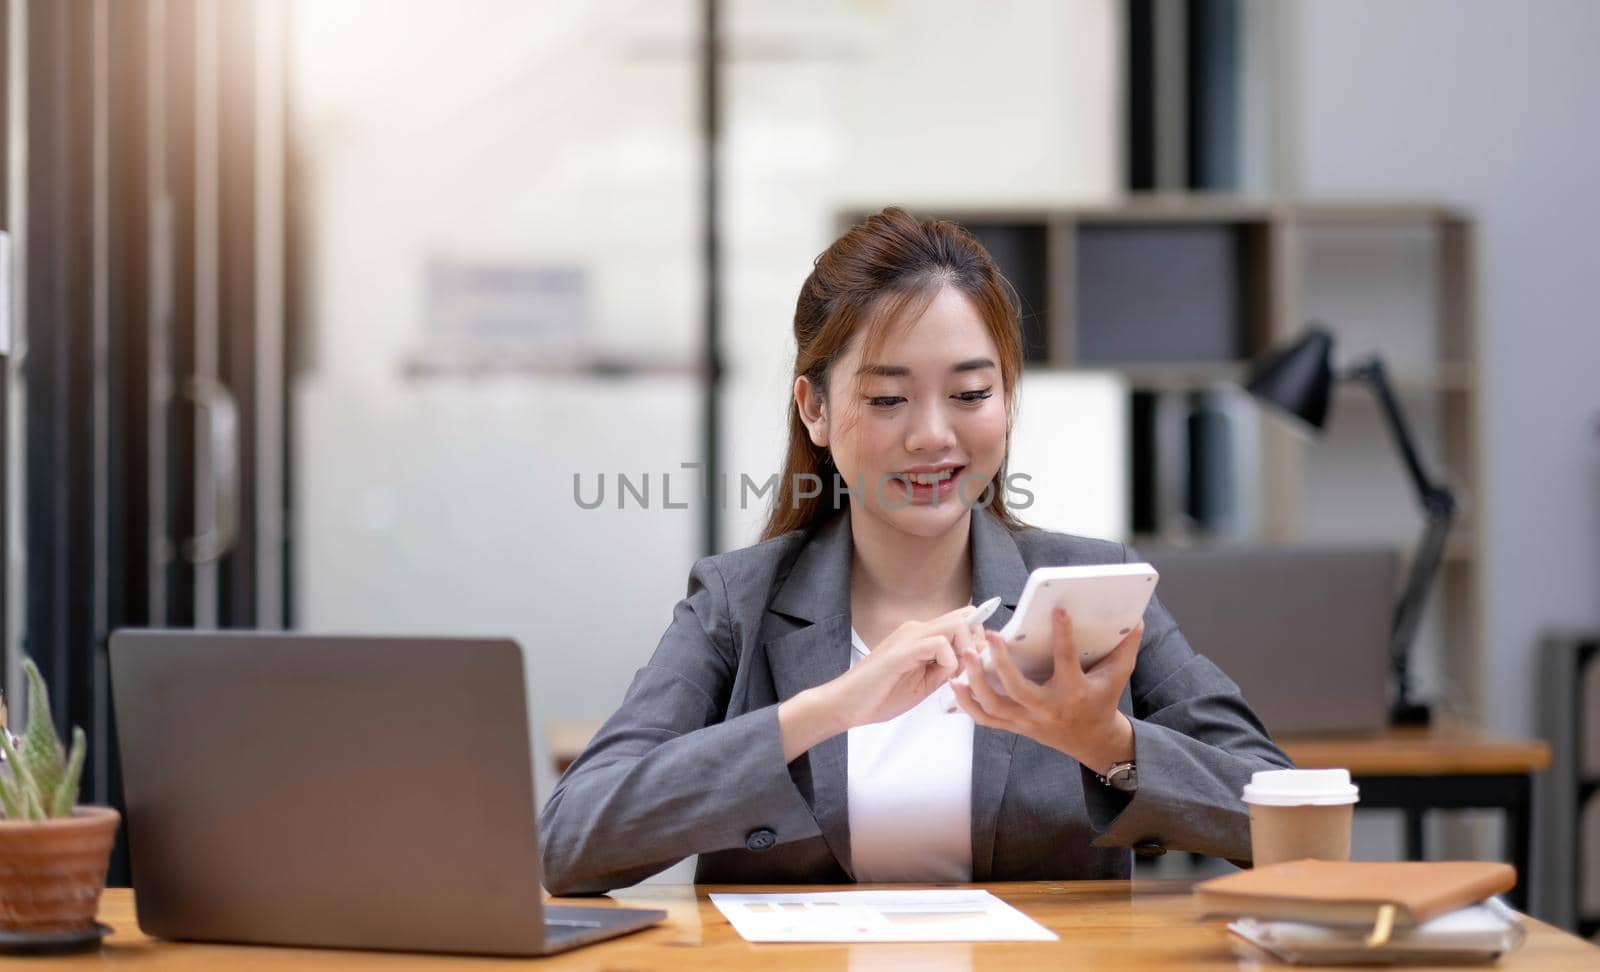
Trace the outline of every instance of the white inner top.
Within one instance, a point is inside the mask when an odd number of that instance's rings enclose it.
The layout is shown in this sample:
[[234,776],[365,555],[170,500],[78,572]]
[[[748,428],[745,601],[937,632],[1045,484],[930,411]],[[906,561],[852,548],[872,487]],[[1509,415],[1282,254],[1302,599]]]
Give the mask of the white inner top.
[[[938,690],[910,710],[887,721],[851,728],[847,734],[847,795],[854,878],[862,882],[965,882],[971,880],[971,792],[974,721],[963,711],[948,713]],[[852,667],[869,653],[866,645],[852,628]]]

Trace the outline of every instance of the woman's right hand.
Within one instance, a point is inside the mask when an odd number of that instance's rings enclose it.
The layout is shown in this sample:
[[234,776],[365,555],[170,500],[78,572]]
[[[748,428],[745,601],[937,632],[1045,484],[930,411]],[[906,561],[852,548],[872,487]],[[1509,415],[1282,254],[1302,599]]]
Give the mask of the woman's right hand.
[[847,728],[889,720],[906,712],[960,672],[967,653],[977,649],[968,619],[974,608],[968,605],[927,621],[907,621],[894,630],[861,661],[825,686],[831,705]]
[[927,621],[905,621],[847,672],[826,683],[804,691],[779,705],[778,717],[785,759],[789,762],[822,741],[855,726],[888,720],[909,710],[962,670],[962,658],[979,647],[968,620],[974,608],[968,605]]

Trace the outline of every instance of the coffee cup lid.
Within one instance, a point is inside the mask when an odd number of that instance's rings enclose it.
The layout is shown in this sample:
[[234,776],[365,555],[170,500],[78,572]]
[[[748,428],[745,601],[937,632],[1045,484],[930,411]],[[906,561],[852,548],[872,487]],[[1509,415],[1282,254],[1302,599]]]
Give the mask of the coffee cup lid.
[[1344,769],[1297,770],[1287,769],[1255,772],[1250,783],[1243,788],[1243,800],[1247,803],[1268,806],[1327,805],[1351,804],[1358,801],[1358,787],[1351,783],[1349,771]]

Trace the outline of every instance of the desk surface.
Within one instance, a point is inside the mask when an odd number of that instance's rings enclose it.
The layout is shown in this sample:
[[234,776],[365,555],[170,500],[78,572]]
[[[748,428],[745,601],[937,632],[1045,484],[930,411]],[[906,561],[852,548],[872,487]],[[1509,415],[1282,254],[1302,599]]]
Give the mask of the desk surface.
[[[1268,968],[1277,965],[1230,936],[1221,922],[1196,920],[1186,881],[1134,881],[999,883],[984,886],[1060,935],[1060,941],[1047,943],[808,945],[754,945],[744,942],[705,897],[708,886],[646,885],[618,893],[619,903],[602,898],[570,902],[591,905],[620,904],[667,909],[668,920],[649,930],[546,959],[528,960],[530,969],[678,969],[690,964],[700,972],[741,969],[955,970],[1040,968],[1195,969]],[[103,899],[100,919],[115,929],[100,953],[30,961],[39,968],[264,969],[434,969],[506,967],[512,960],[174,943],[148,939],[137,930],[131,890],[111,889]],[[1543,923],[1529,919],[1529,942],[1492,969],[1592,970],[1600,966],[1600,949]],[[774,888],[728,888],[747,892]]]
[[1543,740],[1510,738],[1458,724],[1444,723],[1435,726],[1391,729],[1367,734],[1287,736],[1275,740],[1300,768],[1348,768],[1355,776],[1421,776],[1527,774],[1548,768],[1551,757],[1549,744]]
[[[1551,760],[1550,747],[1544,740],[1503,737],[1480,729],[1443,722],[1430,727],[1393,729],[1359,734],[1288,736],[1275,740],[1300,768],[1347,768],[1359,776],[1530,774],[1547,768]],[[600,722],[574,721],[552,723],[546,727],[546,741],[559,773],[574,761],[600,727]]]

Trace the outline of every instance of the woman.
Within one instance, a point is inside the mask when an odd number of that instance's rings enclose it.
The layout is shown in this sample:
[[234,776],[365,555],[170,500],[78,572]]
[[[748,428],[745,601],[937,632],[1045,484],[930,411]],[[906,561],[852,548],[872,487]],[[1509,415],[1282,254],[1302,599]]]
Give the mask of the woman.
[[[798,348],[786,463],[762,543],[698,561],[667,632],[616,712],[560,781],[540,819],[545,885],[554,894],[600,892],[631,884],[696,853],[701,883],[972,881],[1127,877],[1132,847],[1153,855],[1168,847],[1235,859],[1249,858],[1248,822],[1239,794],[1253,771],[1290,766],[1226,675],[1192,651],[1159,601],[1113,652],[1084,672],[1076,661],[1069,617],[1054,618],[1055,675],[1043,685],[1022,678],[994,630],[981,642],[967,624],[968,605],[999,595],[1004,605],[986,623],[997,630],[1008,620],[1030,571],[1044,565],[1114,563],[1135,559],[1124,545],[1026,528],[1006,506],[1006,455],[1022,355],[1017,312],[998,269],[980,245],[951,222],[921,222],[892,207],[847,232],[818,258],[798,300],[794,328]],[[975,664],[986,642],[1008,692],[1002,696],[980,677],[963,686],[949,680]]]

